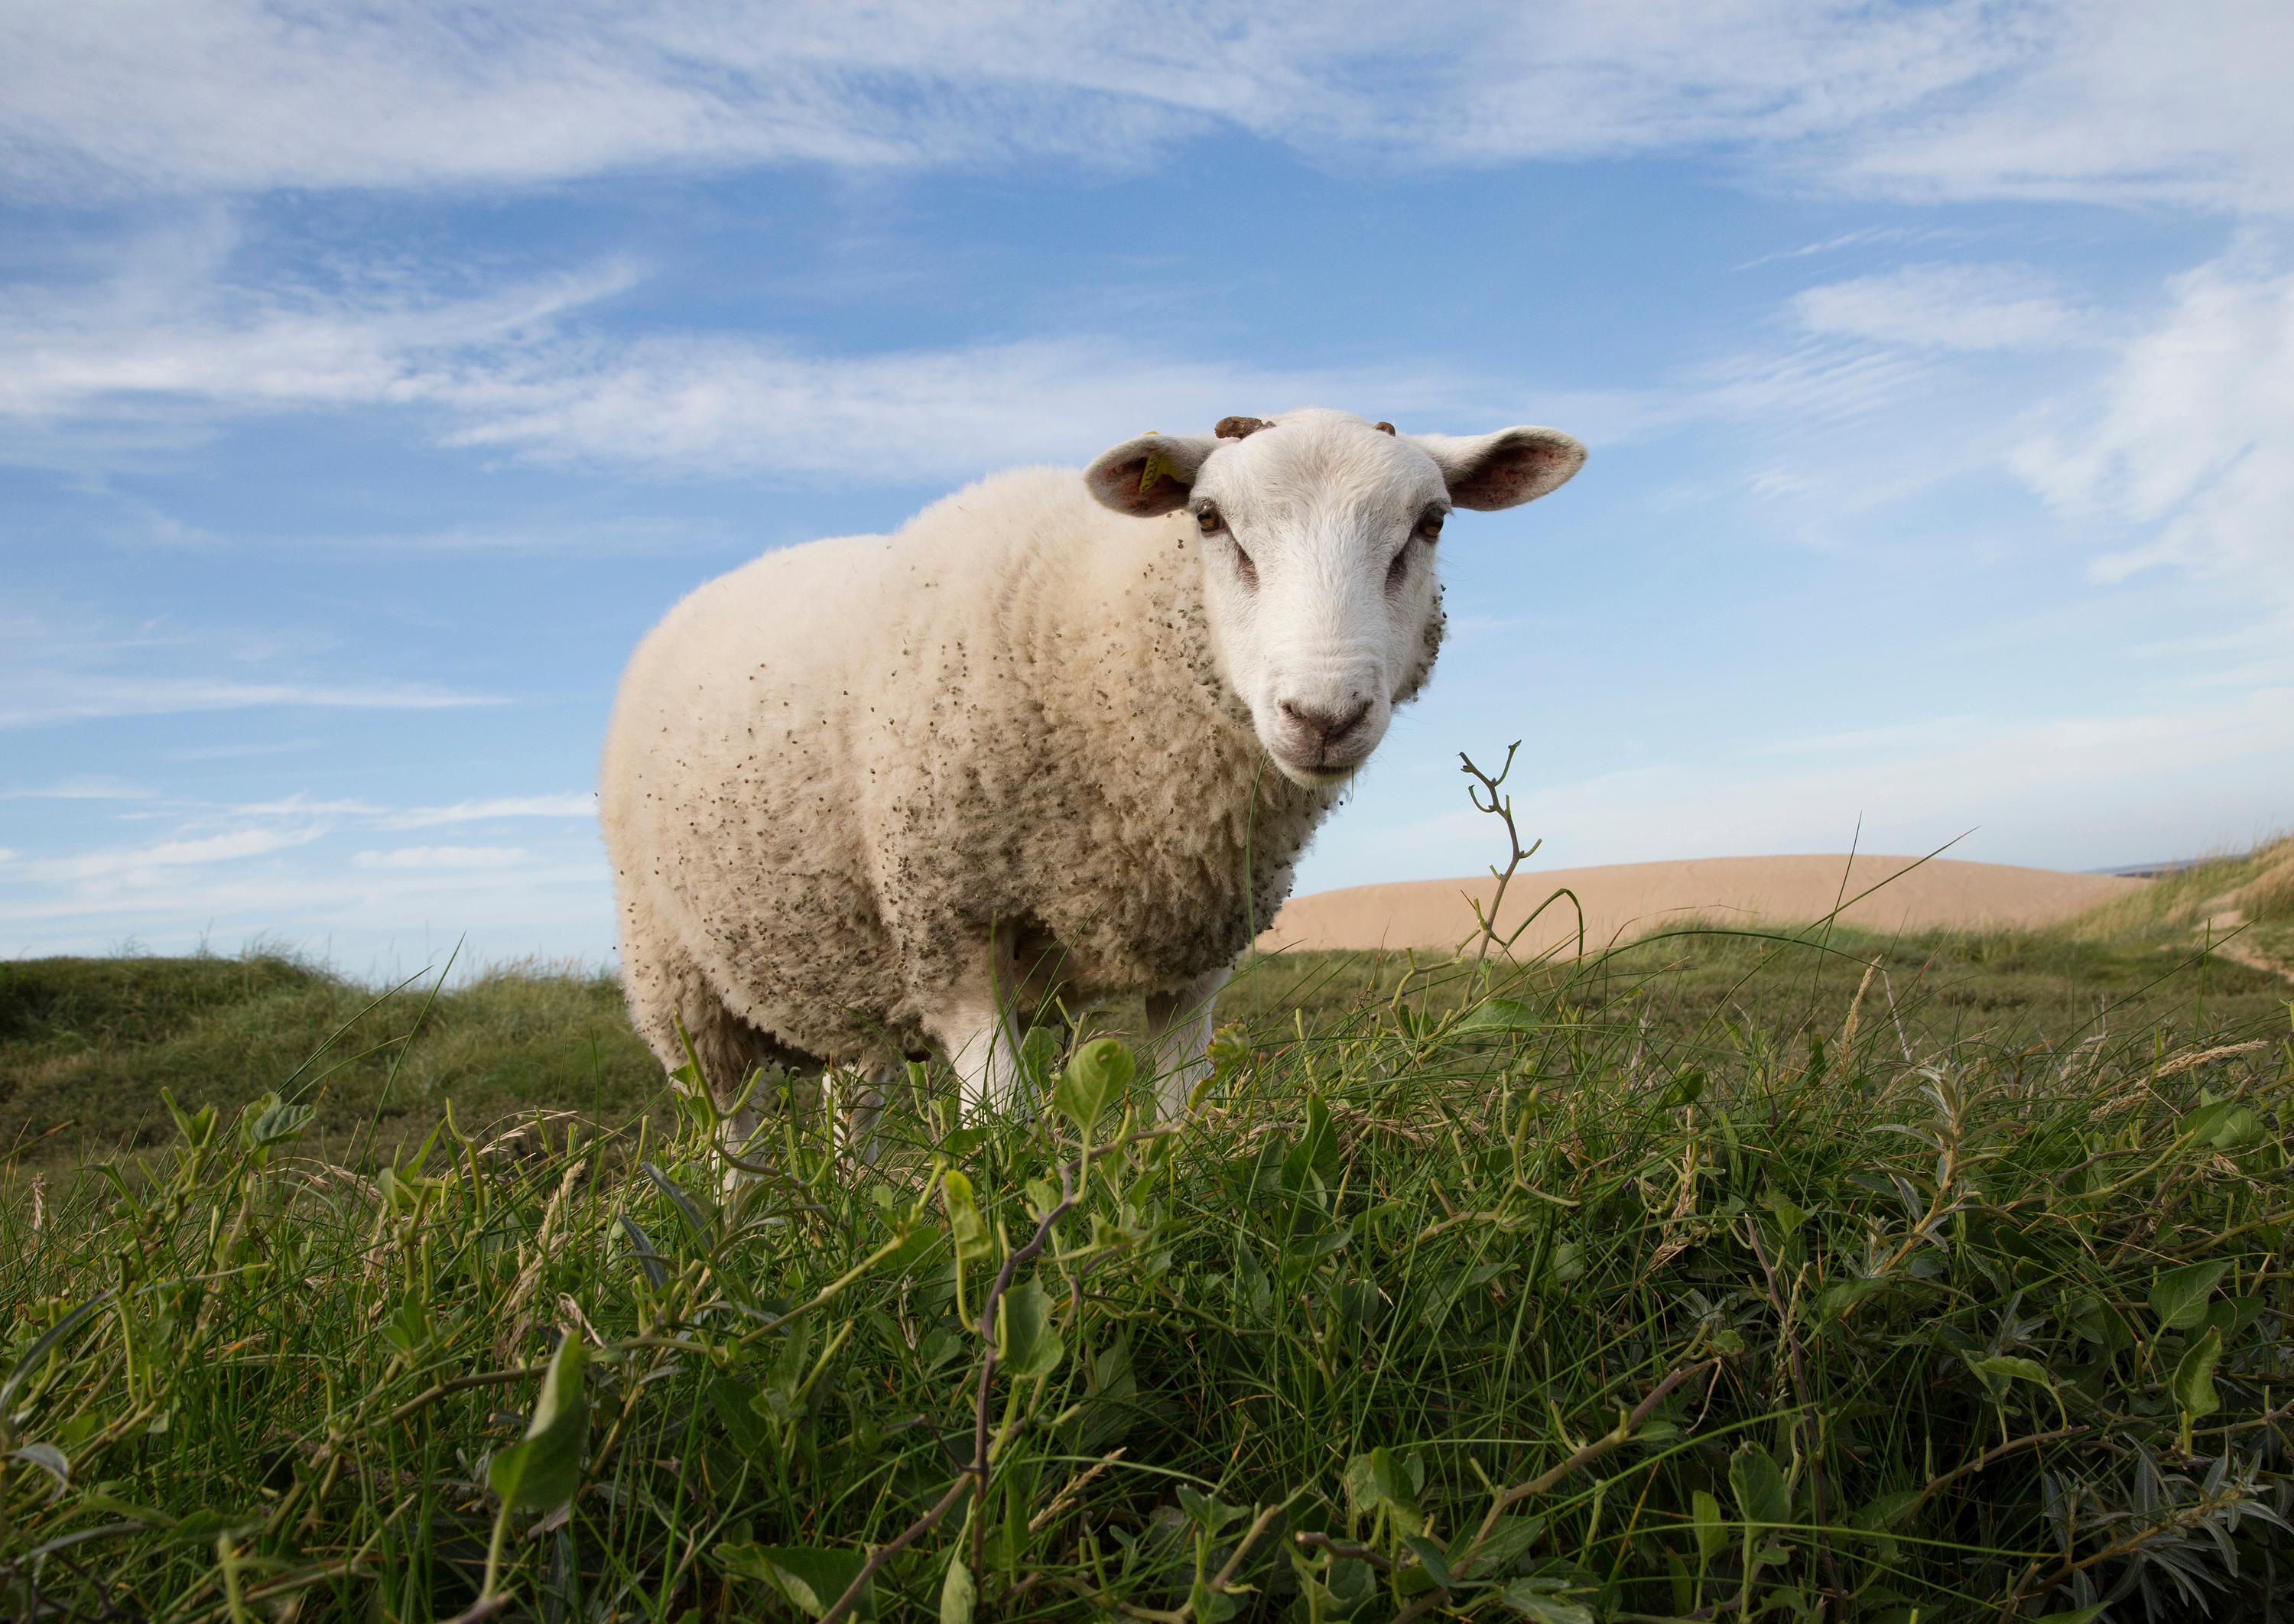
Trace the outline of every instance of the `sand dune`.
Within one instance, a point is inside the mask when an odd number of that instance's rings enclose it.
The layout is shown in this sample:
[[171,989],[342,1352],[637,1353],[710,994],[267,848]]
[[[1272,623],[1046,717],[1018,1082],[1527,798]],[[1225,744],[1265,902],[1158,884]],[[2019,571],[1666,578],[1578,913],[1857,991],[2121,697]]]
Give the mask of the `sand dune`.
[[[1841,914],[1847,923],[1878,931],[2037,926],[2074,916],[2151,882],[2140,880],[1952,860],[1845,854],[1704,859],[1528,872],[1515,876],[1499,921],[1501,932],[1511,931],[1560,888],[1569,889],[1582,905],[1589,948],[1639,936],[1687,916],[1796,925],[1824,917],[1843,895],[1871,891]],[[1452,949],[1476,934],[1469,897],[1487,906],[1496,882],[1487,876],[1347,888],[1293,898],[1258,940],[1264,949]],[[1575,948],[1577,914],[1563,897],[1548,906],[1516,945],[1519,955]]]

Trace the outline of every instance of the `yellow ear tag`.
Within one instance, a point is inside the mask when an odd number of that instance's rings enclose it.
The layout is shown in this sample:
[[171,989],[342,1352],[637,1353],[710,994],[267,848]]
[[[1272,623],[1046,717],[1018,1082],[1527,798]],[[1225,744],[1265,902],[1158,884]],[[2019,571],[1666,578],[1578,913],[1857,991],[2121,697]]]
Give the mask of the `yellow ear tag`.
[[1144,460],[1138,491],[1143,495],[1146,494],[1167,470],[1167,466],[1159,454],[1150,452]]

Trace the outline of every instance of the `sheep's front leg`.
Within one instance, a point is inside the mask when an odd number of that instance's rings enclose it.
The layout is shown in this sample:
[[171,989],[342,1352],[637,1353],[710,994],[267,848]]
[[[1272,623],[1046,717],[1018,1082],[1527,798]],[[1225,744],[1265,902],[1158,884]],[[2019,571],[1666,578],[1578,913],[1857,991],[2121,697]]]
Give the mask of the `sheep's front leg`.
[[923,1025],[943,1050],[958,1076],[960,1098],[965,1116],[1013,1109],[1022,1075],[1020,1063],[1021,1033],[1013,1005],[1017,984],[1009,947],[1001,942],[981,946],[973,964],[947,993],[939,1009],[927,1012]]
[[1146,1003],[1150,1064],[1158,1077],[1158,1100],[1164,1116],[1175,1117],[1184,1110],[1192,1089],[1213,1069],[1206,1053],[1212,1036],[1216,997],[1232,974],[1231,967],[1222,967],[1200,977],[1172,992],[1149,995]]

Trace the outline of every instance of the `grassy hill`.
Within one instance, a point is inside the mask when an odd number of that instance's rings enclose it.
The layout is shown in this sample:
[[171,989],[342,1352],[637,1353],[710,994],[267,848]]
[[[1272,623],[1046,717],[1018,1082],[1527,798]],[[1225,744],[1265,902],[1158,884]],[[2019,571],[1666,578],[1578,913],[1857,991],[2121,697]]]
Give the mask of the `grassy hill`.
[[[449,1098],[464,1124],[483,1124],[534,1107],[573,1110],[616,1127],[664,1107],[659,1068],[628,1024],[612,978],[533,966],[508,966],[442,992],[427,983],[376,990],[280,955],[247,957],[58,959],[0,962],[0,1165],[73,1165],[174,1136],[161,1089],[187,1103],[241,1101],[269,1091],[304,1090],[317,1112],[306,1141],[313,1151],[368,1160],[425,1136]],[[2159,892],[2058,931],[1880,938],[1844,929],[1770,934],[1688,922],[1585,964],[1536,966],[1511,976],[1517,986],[1601,1023],[1630,1022],[1675,1050],[1729,1043],[1732,1024],[1780,1035],[1839,1027],[1862,991],[1859,1019],[1889,1021],[1917,1052],[1962,1042],[2065,1045],[2135,1034],[2167,1042],[2268,1019],[2287,995],[2286,981],[2248,958],[2286,918],[2283,903],[2259,907],[2245,932],[2207,948],[2188,921],[2197,903],[2294,872],[2294,845],[2276,868],[2250,863],[2169,878]],[[1221,1019],[1254,1030],[1350,1019],[1403,1003],[1422,1014],[1452,1010],[1488,990],[1470,967],[1402,955],[1315,953],[1249,960],[1222,1001]],[[1120,1011],[1106,1012],[1094,1029],[1123,1029]]]
[[[2219,874],[2154,892],[2155,909],[2043,935],[1902,938],[1678,930],[1582,964],[1509,969],[1329,954],[1253,963],[1225,1005],[1216,1085],[1184,1125],[1155,1125],[1120,1042],[1066,1039],[1034,1057],[1046,1107],[1029,1120],[958,1124],[929,1100],[897,1101],[882,1157],[858,1164],[809,1116],[775,1122],[736,1182],[704,1121],[668,1100],[607,980],[533,970],[381,995],[280,958],[35,962],[0,966],[0,1599],[9,1616],[194,1620],[800,1618],[1084,1619],[1984,1620],[2264,1617],[2294,1568],[2288,1244],[2294,1060],[2284,978],[2206,947]],[[2236,874],[2249,922],[2277,920],[2266,864]]]

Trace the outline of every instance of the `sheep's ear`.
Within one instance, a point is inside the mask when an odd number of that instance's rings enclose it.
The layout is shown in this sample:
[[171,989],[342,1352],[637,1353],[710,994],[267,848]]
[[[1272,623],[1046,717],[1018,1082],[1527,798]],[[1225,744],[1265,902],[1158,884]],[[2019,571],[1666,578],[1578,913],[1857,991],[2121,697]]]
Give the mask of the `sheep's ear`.
[[1576,473],[1586,459],[1586,448],[1574,437],[1550,427],[1513,426],[1479,436],[1420,434],[1408,436],[1433,457],[1442,471],[1451,499],[1457,507],[1479,510],[1502,509],[1524,503],[1556,490]]
[[1184,505],[1202,462],[1220,443],[1208,437],[1150,434],[1135,438],[1103,453],[1086,468],[1084,479],[1095,499],[1113,510],[1135,516],[1151,516],[1169,513]]

